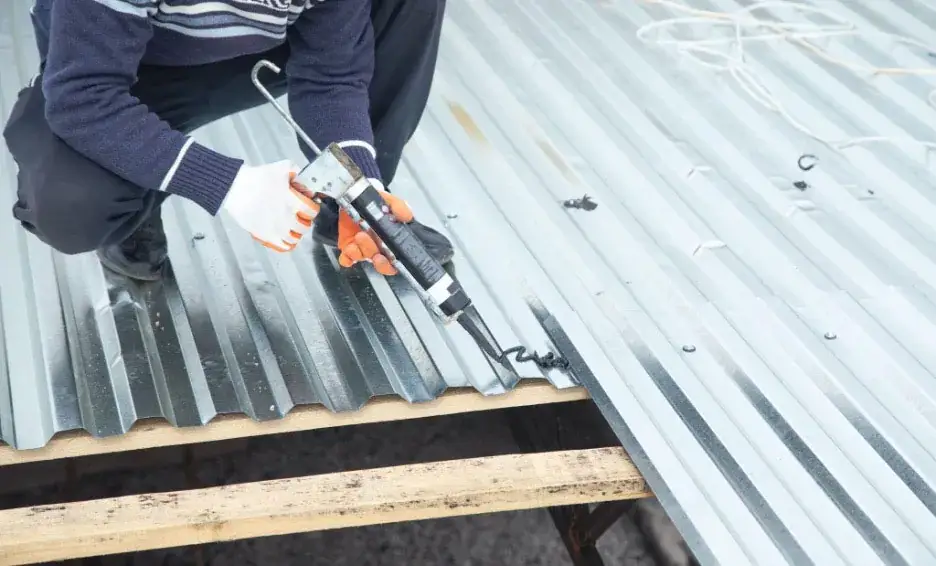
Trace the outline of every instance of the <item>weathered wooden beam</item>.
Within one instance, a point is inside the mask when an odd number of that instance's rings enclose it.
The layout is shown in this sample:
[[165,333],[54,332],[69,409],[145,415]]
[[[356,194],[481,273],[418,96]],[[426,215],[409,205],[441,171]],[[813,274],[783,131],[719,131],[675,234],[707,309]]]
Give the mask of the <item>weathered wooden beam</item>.
[[284,534],[447,517],[638,498],[652,495],[639,472],[621,448],[598,449],[498,456],[390,467],[174,492],[148,494],[0,511],[0,565],[17,565]]

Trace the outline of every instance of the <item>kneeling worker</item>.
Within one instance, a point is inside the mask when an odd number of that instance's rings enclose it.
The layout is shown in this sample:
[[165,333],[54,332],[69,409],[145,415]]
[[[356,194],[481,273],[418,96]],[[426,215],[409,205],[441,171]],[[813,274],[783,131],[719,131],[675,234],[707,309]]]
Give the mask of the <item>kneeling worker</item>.
[[[213,121],[267,102],[250,81],[254,63],[265,58],[285,70],[264,82],[275,97],[287,93],[292,116],[320,147],[338,141],[379,188],[391,183],[405,145],[414,132],[424,110],[433,78],[445,0],[37,0],[32,12],[41,64],[38,77],[20,93],[3,133],[18,168],[18,198],[12,213],[26,230],[66,255],[95,251],[105,267],[138,280],[159,280],[168,256],[160,206],[170,194],[190,199],[215,216],[223,208],[233,221],[271,249],[289,252],[310,230],[316,240],[339,248],[341,266],[368,259],[384,275],[395,272],[369,236],[358,229],[330,198],[320,207],[292,187],[290,180],[298,168],[287,160],[252,167],[239,158],[222,154],[194,141],[188,133]],[[384,193],[396,217],[409,223],[439,261],[446,264],[454,253],[450,242],[440,233],[413,220],[411,211],[401,199]],[[300,144],[309,159],[312,151]]]

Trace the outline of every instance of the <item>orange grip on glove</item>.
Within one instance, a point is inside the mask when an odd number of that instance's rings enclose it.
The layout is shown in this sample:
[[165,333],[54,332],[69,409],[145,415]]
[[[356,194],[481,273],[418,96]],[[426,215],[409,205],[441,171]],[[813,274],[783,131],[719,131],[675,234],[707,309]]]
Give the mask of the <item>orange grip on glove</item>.
[[[347,268],[361,261],[369,261],[379,273],[386,276],[398,274],[396,270],[385,255],[381,252],[377,242],[376,236],[362,230],[345,211],[341,210],[339,215],[338,232],[338,247],[340,251],[339,261],[340,265]],[[405,201],[385,191],[380,191],[381,196],[389,206],[391,215],[398,221],[405,223],[411,222],[414,217],[413,212]]]

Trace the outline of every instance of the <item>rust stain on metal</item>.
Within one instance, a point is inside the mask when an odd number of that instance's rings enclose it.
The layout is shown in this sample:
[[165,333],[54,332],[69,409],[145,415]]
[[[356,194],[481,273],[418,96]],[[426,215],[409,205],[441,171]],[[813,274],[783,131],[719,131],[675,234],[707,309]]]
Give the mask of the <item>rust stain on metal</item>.
[[484,145],[489,145],[489,142],[468,112],[459,104],[448,100],[448,106],[450,111],[460,125],[472,139]]
[[575,184],[579,184],[578,178],[561,155],[550,143],[545,140],[538,139],[536,142],[539,147],[547,157],[556,167],[567,180]]

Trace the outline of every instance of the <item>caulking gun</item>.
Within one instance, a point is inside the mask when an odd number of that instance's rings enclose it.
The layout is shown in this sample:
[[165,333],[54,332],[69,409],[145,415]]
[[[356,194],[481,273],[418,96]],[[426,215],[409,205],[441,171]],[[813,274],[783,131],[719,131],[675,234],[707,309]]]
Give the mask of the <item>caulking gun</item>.
[[281,107],[260,82],[258,76],[260,69],[265,67],[277,73],[281,72],[277,65],[262,59],[252,69],[252,80],[256,87],[295,131],[299,137],[317,156],[296,175],[294,181],[307,189],[315,201],[321,204],[320,195],[332,197],[345,212],[366,231],[374,235],[381,250],[398,272],[406,278],[429,309],[446,325],[456,319],[487,356],[512,373],[512,369],[507,365],[504,351],[493,336],[464,289],[426,249],[422,242],[405,223],[395,221],[389,213],[389,207],[361,170],[337,144],[331,143],[322,152],[285,109]]

